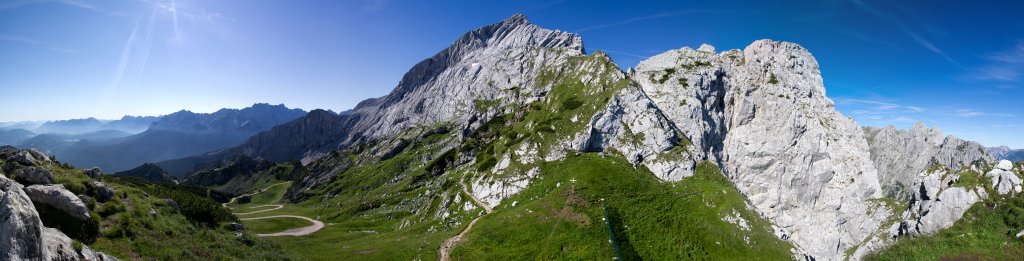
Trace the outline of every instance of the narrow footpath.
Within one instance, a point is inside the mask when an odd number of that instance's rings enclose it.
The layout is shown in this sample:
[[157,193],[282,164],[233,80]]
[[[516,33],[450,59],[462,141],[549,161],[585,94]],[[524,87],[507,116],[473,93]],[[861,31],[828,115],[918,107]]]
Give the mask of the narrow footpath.
[[[258,237],[292,236],[305,236],[316,232],[325,227],[324,222],[306,217],[293,215],[275,215],[273,216],[247,218],[239,218],[240,221],[251,220],[269,219],[274,218],[293,218],[302,219],[311,222],[312,225],[305,227],[289,229],[284,231],[275,233],[257,234]],[[266,187],[255,192],[241,195],[234,197],[228,202],[221,205],[230,210],[235,210],[227,205],[235,203],[238,198],[259,194],[267,191],[272,187],[288,183],[286,182],[281,182]],[[232,213],[237,216],[247,215],[271,211],[280,209],[284,207],[283,205],[273,204],[264,205],[249,207],[251,209],[256,208],[271,207],[271,208],[241,213]]]
[[474,226],[477,221],[493,211],[491,207],[483,203],[466,189],[470,186],[466,185],[462,179],[459,180],[462,190],[474,203],[476,205],[483,208],[485,213],[473,219],[464,230],[457,235],[445,240],[440,247],[439,252],[439,260],[444,261],[450,261],[450,256],[452,249],[460,243]]

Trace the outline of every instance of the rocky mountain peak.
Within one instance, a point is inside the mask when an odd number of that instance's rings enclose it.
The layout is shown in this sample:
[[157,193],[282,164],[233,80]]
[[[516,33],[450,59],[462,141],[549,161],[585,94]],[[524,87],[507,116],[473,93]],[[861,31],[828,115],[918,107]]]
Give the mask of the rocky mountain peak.
[[883,128],[873,127],[863,127],[865,137],[870,147],[871,157],[878,171],[883,191],[886,196],[902,200],[909,199],[913,192],[911,188],[916,176],[936,164],[956,170],[979,161],[986,162],[991,160],[984,147],[975,142],[965,141],[953,136],[945,136],[939,128],[929,128],[919,122],[908,130],[899,130],[892,126],[887,126]]
[[413,66],[403,77],[396,88],[387,96],[362,102],[353,110],[353,117],[359,119],[353,126],[353,130],[344,144],[354,144],[364,140],[389,137],[410,126],[435,124],[441,122],[454,122],[464,126],[470,119],[491,117],[486,115],[476,115],[478,101],[489,104],[496,100],[507,100],[498,104],[516,103],[507,91],[513,89],[524,90],[533,86],[542,69],[546,66],[564,62],[568,57],[584,55],[583,41],[577,34],[555,30],[545,29],[530,23],[524,15],[517,14],[500,22],[475,29],[465,34],[448,47],[431,57]]

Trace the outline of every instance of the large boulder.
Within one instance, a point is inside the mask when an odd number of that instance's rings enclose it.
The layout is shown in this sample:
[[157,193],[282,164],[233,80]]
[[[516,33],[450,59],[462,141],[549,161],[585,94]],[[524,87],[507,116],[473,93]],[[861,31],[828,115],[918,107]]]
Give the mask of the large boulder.
[[51,184],[55,183],[55,179],[50,171],[44,168],[32,166],[33,167],[28,167],[19,169],[14,172],[15,177],[16,177],[22,181],[32,184],[40,184],[44,185]]
[[23,186],[5,177],[0,174],[0,251],[0,260],[45,260],[43,252],[43,239],[41,235],[44,228],[37,212],[29,197],[23,190]]
[[96,193],[96,199],[101,202],[105,202],[111,199],[115,196],[115,191],[107,186],[102,182],[97,181],[93,181],[92,184],[95,189]]
[[990,178],[992,187],[998,194],[1003,195],[1011,193],[1022,193],[1022,179],[1015,174],[1014,172],[1006,169],[1012,169],[1012,165],[1009,167],[1004,166],[1003,162],[1007,162],[1009,161],[1003,160],[992,170],[985,175]]
[[233,231],[239,231],[246,230],[245,226],[239,223],[235,222],[230,222],[226,227],[228,230]]
[[76,195],[64,188],[64,185],[32,185],[25,189],[26,193],[32,201],[38,204],[46,205],[60,210],[75,218],[85,221],[91,219],[88,208]]
[[[30,197],[23,186],[5,177],[0,174],[0,260],[18,261],[23,260],[87,260],[108,261],[117,259],[100,252],[95,252],[83,244],[81,252],[74,249],[74,241],[58,229],[45,227]],[[29,187],[54,187],[36,185]]]
[[118,259],[101,252],[94,251],[84,244],[80,253],[83,260],[100,261],[118,261]]
[[80,251],[75,249],[73,240],[58,229],[44,227],[42,231],[43,244],[45,260],[74,261],[78,260],[101,261],[116,261],[119,260],[102,252],[94,251],[86,245],[82,245]]
[[103,172],[100,168],[96,167],[95,167],[85,171],[85,174],[89,177],[98,181],[102,179]]
[[15,153],[7,160],[18,163],[25,166],[35,166],[41,164],[41,163],[50,161],[49,157],[42,153],[38,151],[33,149],[27,150],[22,150]]
[[995,167],[997,169],[1008,171],[1012,170],[1013,166],[1012,162],[1008,160],[1000,160]]
[[42,233],[45,260],[58,261],[72,261],[79,260],[79,256],[78,251],[75,250],[73,245],[74,241],[58,229],[44,227]]
[[0,146],[0,160],[7,160],[12,156],[18,152],[17,148],[7,145],[3,145],[5,146]]
[[912,192],[910,208],[902,214],[902,222],[897,223],[890,231],[893,238],[905,235],[929,235],[951,226],[972,206],[976,203],[987,197],[987,195],[982,188],[974,188],[954,187],[960,175],[949,174],[947,170],[941,170],[935,172],[920,174],[910,188]]
[[180,210],[180,208],[178,203],[172,199],[165,199],[165,204],[175,209],[176,211]]

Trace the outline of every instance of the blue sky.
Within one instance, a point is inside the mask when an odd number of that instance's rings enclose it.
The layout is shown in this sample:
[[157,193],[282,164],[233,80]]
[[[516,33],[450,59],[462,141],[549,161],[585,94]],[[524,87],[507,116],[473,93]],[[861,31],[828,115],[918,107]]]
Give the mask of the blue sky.
[[397,1],[145,0],[92,1],[80,0],[4,0],[0,4],[0,121],[47,120],[88,117],[117,118],[123,115],[161,115],[184,109],[208,113],[220,108],[241,108],[258,102],[283,103],[291,107],[342,110],[353,107],[358,101],[387,94],[410,66],[442,49],[468,30],[501,20],[515,13],[525,13],[532,22],[543,27],[581,33],[588,51],[606,50],[623,68],[633,66],[646,57],[672,49],[709,43],[722,50],[744,47],[754,40],[766,38],[795,42],[809,49],[820,62],[828,94],[843,113],[856,119],[860,125],[908,127],[918,121],[988,146],[1003,144],[1024,149],[1021,94],[1024,72],[1024,4],[1014,1],[814,1],[665,1],[632,3],[604,1]]

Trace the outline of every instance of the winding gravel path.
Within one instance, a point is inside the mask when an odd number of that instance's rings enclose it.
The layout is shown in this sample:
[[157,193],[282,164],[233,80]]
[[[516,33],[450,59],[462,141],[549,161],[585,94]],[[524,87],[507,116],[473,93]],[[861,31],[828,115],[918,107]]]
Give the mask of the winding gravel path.
[[277,215],[273,216],[260,217],[248,218],[241,218],[238,220],[257,220],[261,219],[282,218],[292,218],[303,219],[313,223],[313,225],[305,227],[289,229],[281,232],[273,233],[261,234],[257,234],[258,237],[290,236],[303,236],[311,234],[316,232],[325,227],[324,223],[320,221],[301,216],[289,215]]
[[227,205],[231,204],[234,204],[237,200],[239,198],[247,196],[250,196],[262,193],[268,190],[272,187],[284,184],[289,182],[281,182],[279,183],[273,184],[255,192],[240,195],[232,198],[229,202],[225,203],[222,204],[222,206],[229,209],[234,209],[230,207]]
[[235,215],[246,215],[264,212],[271,211],[283,208],[285,206],[281,205],[271,204],[273,205],[264,205],[249,207],[252,208],[258,208],[272,206],[273,208],[258,210],[249,212],[239,213],[232,213]]
[[464,230],[455,236],[447,239],[441,245],[438,253],[439,255],[439,260],[444,261],[450,261],[450,254],[452,249],[462,241],[478,220],[485,216],[493,211],[493,209],[487,205],[483,203],[467,190],[468,187],[461,178],[459,181],[462,191],[477,205],[485,210],[484,214],[473,219]]
[[[239,218],[240,221],[251,220],[255,220],[277,218],[293,218],[302,219],[311,222],[312,225],[305,227],[289,229],[284,231],[275,233],[257,234],[258,237],[292,236],[305,236],[317,232],[326,226],[323,222],[306,217],[293,215],[273,215],[275,216],[270,216],[247,218]],[[275,186],[287,183],[288,182],[282,182],[280,183],[274,184],[252,193],[244,194],[234,197],[229,202],[221,204],[224,207],[233,210],[234,208],[227,206],[234,203],[238,198],[262,193]],[[249,207],[250,208],[258,208],[272,206],[272,208],[265,209],[241,213],[232,213],[237,216],[253,214],[281,209],[285,206],[282,205],[274,204]]]

